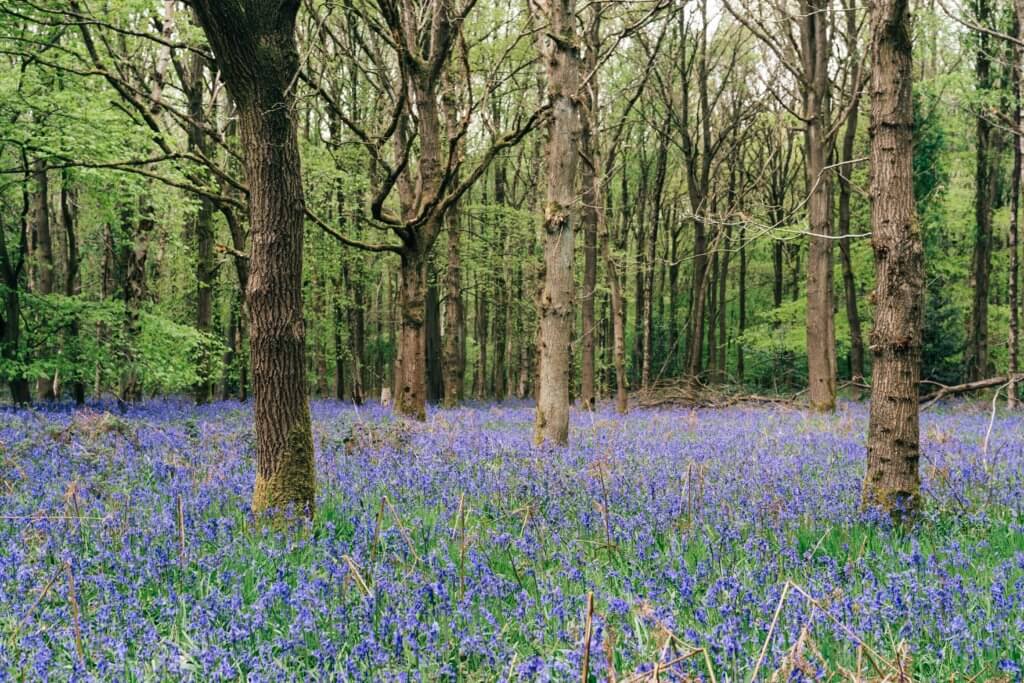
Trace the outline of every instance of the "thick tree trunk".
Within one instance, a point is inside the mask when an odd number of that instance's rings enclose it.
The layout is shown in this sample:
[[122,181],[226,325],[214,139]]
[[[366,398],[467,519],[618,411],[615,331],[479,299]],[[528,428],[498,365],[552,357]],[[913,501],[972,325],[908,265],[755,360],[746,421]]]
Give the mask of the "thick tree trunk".
[[404,250],[400,259],[399,305],[401,316],[398,344],[400,361],[397,365],[395,408],[399,414],[422,421],[426,419],[426,325],[427,262],[424,256],[412,250]]
[[551,109],[547,124],[546,166],[547,170],[547,196],[544,208],[544,267],[539,302],[540,330],[539,353],[539,387],[534,436],[535,443],[567,444],[569,421],[569,350],[573,324],[574,282],[573,278],[574,216],[580,121],[579,116],[579,61],[576,47],[575,22],[575,0],[553,0],[544,6],[548,34],[541,39],[547,78],[547,96]]
[[240,135],[246,159],[246,178],[249,189],[252,249],[247,293],[256,437],[256,478],[252,506],[256,513],[283,506],[294,506],[312,516],[315,505],[314,456],[305,372],[305,334],[302,307],[302,259],[304,216],[304,200],[294,112],[294,81],[299,63],[294,34],[298,0],[249,0],[243,12],[237,5],[206,0],[192,0],[193,7],[209,41],[226,84],[238,106]]
[[908,0],[874,0],[871,6],[872,65],[871,88],[871,206],[876,278],[875,300],[876,310],[871,342],[874,364],[863,500],[865,507],[878,507],[900,520],[912,515],[920,506],[918,393],[922,339],[924,269],[922,240],[917,222],[913,186],[912,38]]
[[[988,303],[993,242],[992,221],[992,208],[995,180],[992,157],[993,147],[993,127],[983,106],[976,119],[975,224],[972,264],[971,284],[973,297],[965,360],[966,379],[971,382],[989,376]],[[986,32],[982,31],[976,35],[977,45],[975,72],[977,89],[982,96],[987,96],[994,85],[991,70],[991,38]],[[989,0],[977,0],[975,6],[976,14],[975,19],[980,26],[988,27],[992,21],[992,8]]]

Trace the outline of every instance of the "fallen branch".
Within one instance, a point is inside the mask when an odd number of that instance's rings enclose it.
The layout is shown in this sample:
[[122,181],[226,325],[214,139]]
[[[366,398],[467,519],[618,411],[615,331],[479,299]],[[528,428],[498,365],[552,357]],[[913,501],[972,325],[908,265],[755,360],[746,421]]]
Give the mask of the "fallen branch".
[[940,400],[946,397],[1005,385],[1012,381],[1021,381],[1024,377],[1024,373],[1011,376],[1004,375],[951,386],[932,382],[927,382],[939,386],[939,390],[919,398],[919,402],[923,411]]

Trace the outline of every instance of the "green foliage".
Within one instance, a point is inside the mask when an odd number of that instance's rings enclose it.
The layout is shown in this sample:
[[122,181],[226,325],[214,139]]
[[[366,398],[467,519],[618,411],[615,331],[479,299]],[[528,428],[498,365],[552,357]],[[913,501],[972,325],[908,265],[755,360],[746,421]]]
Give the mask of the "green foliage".
[[[23,329],[21,347],[9,358],[0,359],[0,379],[9,380],[17,377],[40,378],[58,377],[62,383],[82,382],[87,386],[115,393],[124,373],[131,369],[146,393],[157,395],[183,392],[200,382],[220,377],[223,367],[224,344],[219,337],[176,322],[151,311],[144,311],[140,317],[139,335],[128,335],[125,319],[127,312],[123,302],[112,299],[97,301],[57,294],[39,296],[21,292],[23,317],[30,322]],[[79,333],[71,333],[76,325]]]

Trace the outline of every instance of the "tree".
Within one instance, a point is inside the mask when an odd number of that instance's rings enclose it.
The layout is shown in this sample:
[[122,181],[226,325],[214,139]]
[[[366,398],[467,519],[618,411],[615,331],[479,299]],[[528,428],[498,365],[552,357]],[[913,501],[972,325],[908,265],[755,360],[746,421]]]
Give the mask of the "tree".
[[247,292],[256,438],[256,479],[252,506],[255,512],[292,504],[312,516],[315,504],[315,481],[311,425],[306,394],[305,332],[302,308],[302,252],[305,209],[294,106],[294,84],[299,64],[294,32],[299,0],[251,0],[244,5],[214,0],[193,0],[192,4],[228,88],[237,105],[249,193],[252,247]]
[[547,169],[546,198],[543,214],[543,238],[544,266],[538,304],[540,316],[538,391],[534,437],[536,443],[566,444],[568,440],[569,406],[569,352],[573,321],[574,289],[573,271],[574,229],[578,157],[580,69],[575,27],[575,0],[536,0],[530,3],[537,22],[548,27],[540,40],[540,50],[545,66],[549,112],[546,127],[547,138],[545,156]]
[[992,68],[992,38],[987,31],[992,23],[992,0],[975,0],[972,4],[973,18],[983,30],[978,30],[975,61],[975,85],[979,99],[976,121],[974,231],[971,277],[972,283],[972,303],[965,356],[965,374],[967,381],[977,381],[989,375],[989,343],[988,308],[993,242],[992,210],[997,178],[995,165],[996,149],[993,139],[995,135],[986,100],[994,87]]
[[877,507],[899,519],[906,519],[920,507],[919,446],[919,411],[918,407],[922,333],[924,280],[923,247],[915,208],[913,166],[912,38],[908,0],[873,0],[870,7],[871,45],[871,196],[872,240],[875,262],[875,320],[870,342],[873,355],[873,377],[863,497],[864,507]]

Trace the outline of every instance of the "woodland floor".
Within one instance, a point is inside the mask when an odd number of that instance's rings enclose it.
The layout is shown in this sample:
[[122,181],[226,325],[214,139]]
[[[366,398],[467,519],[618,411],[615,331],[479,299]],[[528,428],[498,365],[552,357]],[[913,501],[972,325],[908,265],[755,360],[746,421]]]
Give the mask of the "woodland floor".
[[864,405],[844,404],[836,416],[819,417],[781,406],[637,411],[628,416],[574,413],[571,449],[537,451],[530,446],[532,408],[522,402],[431,412],[427,423],[410,427],[373,408],[318,401],[312,408],[318,453],[319,505],[316,522],[292,534],[253,526],[247,503],[254,473],[250,408],[229,402],[197,408],[183,402],[160,401],[120,413],[58,409],[0,412],[0,680],[460,680],[579,680],[586,648],[587,594],[594,593],[588,663],[593,681],[649,681],[735,681],[757,679],[901,680],[901,670],[920,681],[1021,681],[1024,653],[1024,418],[997,414],[990,433],[988,405],[939,406],[926,413],[922,425],[927,512],[914,531],[900,532],[857,511],[867,417]]

